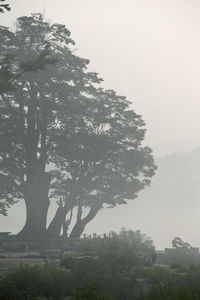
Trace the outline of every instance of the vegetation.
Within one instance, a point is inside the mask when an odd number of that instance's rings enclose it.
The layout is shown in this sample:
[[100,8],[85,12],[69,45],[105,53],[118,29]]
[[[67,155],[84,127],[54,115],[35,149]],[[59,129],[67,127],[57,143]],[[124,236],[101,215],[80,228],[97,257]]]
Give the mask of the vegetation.
[[137,276],[135,276],[134,268],[137,274],[137,265],[141,268],[145,268],[145,261],[139,257],[139,252],[147,251],[151,256],[155,250],[152,241],[146,236],[140,233],[139,231],[135,232],[122,229],[119,234],[115,233],[109,238],[99,238],[81,242],[78,250],[72,255],[68,255],[61,258],[60,264],[60,268],[45,262],[44,268],[38,267],[33,267],[21,266],[19,269],[9,272],[1,282],[0,287],[0,299],[5,299],[9,296],[7,299],[34,299],[39,296],[48,299],[61,299],[65,296],[73,296],[73,299],[124,299],[124,297],[135,293]]
[[21,266],[18,270],[10,271],[5,278],[1,281],[0,288],[0,299],[5,299],[9,300],[14,299],[36,299],[40,297],[44,297],[46,299],[50,299],[50,297],[54,299],[61,299],[67,293],[69,288],[68,283],[68,273],[54,266],[47,266],[47,265],[43,268],[39,267],[35,266],[36,267]]
[[[145,134],[145,124],[140,116],[135,113],[126,97],[118,95],[112,90],[104,90],[100,85],[102,81],[98,74],[87,70],[89,61],[80,57],[74,53],[74,42],[71,38],[69,30],[63,25],[46,22],[41,14],[33,14],[29,17],[19,17],[14,31],[0,25],[0,214],[6,215],[8,208],[17,201],[24,199],[27,213],[26,224],[19,234],[25,236],[56,238],[63,232],[64,237],[68,237],[68,230],[75,210],[76,219],[69,237],[78,243],[77,250],[60,258],[60,266],[50,263],[45,258],[43,267],[22,265],[17,269],[10,270],[0,280],[0,300],[122,300],[200,300],[200,262],[198,250],[177,237],[172,240],[172,249],[166,249],[165,263],[169,266],[155,266],[156,252],[152,240],[141,232],[122,229],[120,233],[111,232],[109,237],[80,240],[76,239],[83,233],[86,226],[102,208],[125,204],[130,200],[135,199],[140,191],[149,185],[156,168],[150,148],[143,146]],[[57,210],[47,229],[46,222],[50,200],[57,202]],[[9,4],[5,4],[5,0],[0,0],[0,14],[10,10]]]
[[[1,208],[0,213],[6,214],[6,209],[16,201],[21,199],[25,201],[27,217],[25,225],[19,234],[29,236],[41,236],[59,237],[62,227],[66,233],[75,207],[77,212],[75,225],[71,232],[70,236],[77,239],[84,230],[86,225],[95,217],[99,210],[106,206],[111,207],[125,203],[129,200],[135,199],[139,191],[150,184],[150,180],[156,170],[150,148],[142,146],[145,133],[144,123],[141,117],[130,108],[130,103],[125,97],[117,95],[113,90],[104,90],[99,85],[102,80],[96,73],[88,72],[87,68],[89,61],[74,54],[73,46],[74,42],[70,37],[70,33],[64,25],[45,22],[41,14],[33,14],[32,16],[18,18],[14,32],[4,27],[0,27],[1,79],[0,86],[0,169],[0,198]],[[46,222],[50,200],[57,202],[58,208],[48,228]]]
[[155,255],[155,248],[151,239],[144,234],[139,231],[126,230],[125,228],[122,228],[119,234],[111,231],[110,237],[89,239],[90,240],[84,240],[84,239],[80,241],[80,251],[83,255],[95,257],[96,256],[101,260],[103,265],[104,261],[106,265],[110,265],[111,268],[116,268],[120,269],[120,264],[123,269],[130,268],[134,265],[142,262],[146,264],[149,257],[150,264],[154,261]]
[[[22,266],[17,269],[9,271],[0,281],[0,299],[3,300],[42,300],[49,299],[61,300],[67,298],[73,300],[129,300],[165,300],[169,299],[176,300],[195,300],[200,299],[200,267],[185,267],[182,269],[165,269],[160,267],[139,265],[133,267],[128,270],[112,270],[104,265],[103,267],[90,260],[84,262],[80,260],[75,266],[65,269],[47,263],[42,267],[34,267]],[[88,274],[92,271],[91,277]],[[118,261],[118,257],[116,257],[116,262]]]
[[[7,4],[4,3],[2,4],[0,4],[0,13],[4,13],[6,11],[10,11],[11,10],[10,5],[6,3]],[[0,2],[4,2],[7,0],[0,0]]]
[[[118,234],[114,232],[109,237],[80,240],[79,246],[74,251],[67,254],[60,258],[60,265],[54,263],[45,259],[42,267],[37,266],[31,267],[26,265],[22,265],[17,269],[9,270],[0,281],[0,300],[51,300],[62,300],[66,299],[77,300],[147,300],[163,300],[168,299],[177,300],[181,299],[188,300],[200,299],[200,259],[198,264],[194,265],[188,265],[158,266],[154,264],[155,250],[152,240],[140,232],[123,229]],[[147,261],[145,257],[152,257],[151,261]]]
[[169,248],[165,249],[166,254],[164,260],[165,263],[171,265],[196,265],[200,261],[200,257],[199,248],[195,248],[190,245],[189,243],[185,242],[182,241],[180,237],[175,237],[172,241],[172,248]]

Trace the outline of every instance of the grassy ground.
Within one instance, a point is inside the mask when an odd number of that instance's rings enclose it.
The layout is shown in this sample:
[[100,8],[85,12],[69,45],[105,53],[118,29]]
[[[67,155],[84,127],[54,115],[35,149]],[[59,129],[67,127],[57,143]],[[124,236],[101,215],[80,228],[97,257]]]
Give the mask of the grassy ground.
[[[0,258],[0,278],[4,277],[3,276],[8,270],[16,268],[20,266],[21,265],[35,266],[36,265],[42,266],[45,264],[45,260],[41,258]],[[56,265],[59,265],[60,261],[59,259],[50,259],[50,263],[51,262]]]

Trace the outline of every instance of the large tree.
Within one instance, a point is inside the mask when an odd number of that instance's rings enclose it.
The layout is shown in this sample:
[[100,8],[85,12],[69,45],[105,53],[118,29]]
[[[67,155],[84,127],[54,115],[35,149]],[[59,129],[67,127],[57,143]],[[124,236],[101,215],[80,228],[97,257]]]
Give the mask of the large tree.
[[[96,73],[87,72],[88,60],[81,58],[73,53],[74,42],[70,37],[70,33],[64,25],[46,23],[40,13],[28,17],[22,17],[17,20],[16,28],[14,32],[5,27],[0,27],[0,49],[2,63],[5,59],[12,57],[12,61],[2,71],[6,70],[10,88],[0,90],[0,179],[6,178],[10,180],[2,189],[0,203],[10,200],[10,204],[17,199],[24,199],[26,206],[26,223],[20,234],[31,235],[46,235],[46,222],[49,205],[49,196],[58,201],[59,207],[48,229],[48,233],[55,236],[59,235],[67,213],[77,207],[77,221],[70,236],[78,237],[88,223],[105,204],[112,206],[124,203],[130,199],[134,199],[140,190],[149,184],[151,177],[154,173],[155,167],[150,149],[142,146],[145,131],[143,119],[129,108],[130,104],[125,97],[118,96],[112,91],[105,91],[97,85],[102,81]],[[47,56],[41,59],[41,49],[47,49]],[[89,209],[88,215],[83,218],[83,208]],[[55,64],[51,67],[52,59],[52,53]]]
[[[70,33],[65,26],[58,24],[51,24],[44,22],[43,17],[39,14],[35,14],[30,17],[22,17],[17,20],[16,31],[12,32],[8,28],[0,27],[0,39],[1,55],[14,54],[17,59],[16,63],[12,62],[12,71],[14,72],[19,67],[18,60],[26,61],[26,64],[31,72],[26,72],[24,76],[19,77],[15,85],[15,89],[8,92],[1,93],[0,108],[1,106],[1,119],[3,123],[1,127],[1,144],[3,156],[1,157],[0,166],[1,174],[10,176],[18,187],[19,196],[25,200],[27,219],[21,234],[44,234],[46,231],[46,220],[49,203],[48,195],[50,187],[51,176],[46,172],[46,168],[51,157],[55,155],[56,143],[56,136],[62,132],[63,122],[73,114],[75,120],[79,113],[76,107],[81,111],[88,105],[86,96],[81,98],[80,94],[86,84],[89,86],[91,82],[100,82],[95,73],[86,73],[86,68],[88,61],[73,54],[70,48],[74,43],[70,38]],[[51,44],[51,50],[58,62],[56,66],[50,67],[46,70],[34,73],[35,69],[31,62],[39,55],[41,48],[45,47]]]

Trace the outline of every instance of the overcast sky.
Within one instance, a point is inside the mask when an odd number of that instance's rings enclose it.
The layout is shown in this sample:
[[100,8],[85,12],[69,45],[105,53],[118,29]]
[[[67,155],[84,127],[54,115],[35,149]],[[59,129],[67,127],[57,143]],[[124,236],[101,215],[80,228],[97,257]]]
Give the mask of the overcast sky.
[[42,12],[50,22],[64,23],[71,32],[73,38],[76,43],[77,53],[83,57],[90,59],[90,69],[99,73],[104,80],[103,84],[105,88],[114,89],[120,94],[124,95],[133,102],[133,107],[137,113],[141,114],[146,123],[147,133],[145,143],[153,148],[155,155],[159,156],[178,151],[186,151],[200,146],[200,17],[200,0],[59,0],[55,1],[49,0],[36,0],[32,1],[22,0],[10,0],[12,11],[0,16],[0,25],[12,25],[17,17],[35,12]]
[[200,20],[199,16],[200,4],[199,0],[59,0],[55,1],[47,0],[36,0],[32,1],[20,0],[10,0],[12,11],[0,16],[0,23],[6,25],[14,24],[16,17],[34,12],[43,12],[48,20],[66,24],[70,31],[78,49],[77,53],[91,61],[90,68],[100,74],[104,79],[103,87],[115,89],[119,93],[126,96],[132,101],[135,111],[142,115],[147,125],[146,143],[152,147],[157,155],[190,149],[200,145],[200,84]]

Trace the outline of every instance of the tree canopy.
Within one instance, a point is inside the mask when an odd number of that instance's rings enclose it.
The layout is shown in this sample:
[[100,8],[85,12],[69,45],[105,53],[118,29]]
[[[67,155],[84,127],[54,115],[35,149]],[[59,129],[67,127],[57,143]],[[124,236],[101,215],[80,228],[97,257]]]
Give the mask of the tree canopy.
[[[127,200],[134,199],[139,191],[150,183],[150,178],[154,175],[155,167],[151,154],[151,150],[147,147],[142,147],[141,144],[145,134],[144,123],[139,115],[129,108],[130,102],[125,97],[119,96],[112,90],[106,91],[100,88],[95,91],[93,102],[90,106],[90,118],[83,128],[83,124],[76,132],[71,132],[66,136],[61,136],[61,140],[59,144],[59,163],[57,159],[58,173],[58,179],[55,186],[55,191],[57,196],[63,196],[64,200],[62,211],[65,209],[67,213],[75,204],[78,208],[77,215],[77,222],[72,232],[72,236],[76,237],[80,235],[84,229],[86,224],[93,219],[101,208],[105,205],[109,207],[113,207],[119,204],[125,204]],[[81,219],[83,207],[90,207],[87,217]],[[61,225],[62,213],[57,218]],[[68,199],[73,199],[70,207]]]
[[[140,190],[149,184],[155,170],[151,149],[142,145],[145,134],[145,125],[141,117],[130,108],[130,103],[125,97],[117,95],[113,90],[105,90],[99,85],[102,81],[98,74],[87,70],[89,61],[80,57],[74,53],[74,42],[71,38],[69,30],[63,25],[46,23],[41,14],[34,14],[29,17],[21,17],[17,19],[16,30],[12,31],[6,27],[0,26],[0,118],[0,179],[0,205],[1,213],[6,213],[6,207],[21,199],[25,200],[27,217],[25,226],[20,233],[31,235],[46,234],[46,220],[50,202],[49,198],[58,202],[58,209],[48,229],[48,233],[59,234],[66,216],[73,208],[77,208],[77,221],[72,231],[75,236],[80,235],[86,225],[104,205],[111,207],[135,198]],[[83,208],[89,209],[88,215],[83,217]]]

